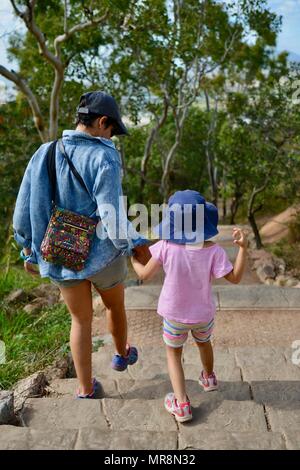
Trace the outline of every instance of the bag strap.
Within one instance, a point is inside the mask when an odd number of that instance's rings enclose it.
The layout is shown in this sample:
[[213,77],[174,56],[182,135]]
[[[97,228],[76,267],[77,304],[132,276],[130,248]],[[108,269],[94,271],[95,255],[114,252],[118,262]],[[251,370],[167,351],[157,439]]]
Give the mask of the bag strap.
[[85,189],[89,196],[90,196],[90,194],[82,178],[78,172],[67,154],[66,155],[65,149],[61,138],[60,140],[59,138],[58,143],[59,149],[67,161],[69,165],[71,170],[76,178],[84,189]]
[[55,202],[56,182],[56,176],[55,159],[57,140],[54,140],[50,145],[47,152],[46,157],[47,169],[50,182],[51,190],[51,200]]
[[56,175],[56,148],[58,143],[59,149],[69,165],[72,172],[81,185],[86,191],[90,197],[91,197],[89,192],[83,180],[65,151],[62,139],[60,139],[52,142],[49,147],[46,155],[47,165],[48,174],[51,185],[52,193],[52,201],[56,202],[55,201],[56,186],[57,182]]

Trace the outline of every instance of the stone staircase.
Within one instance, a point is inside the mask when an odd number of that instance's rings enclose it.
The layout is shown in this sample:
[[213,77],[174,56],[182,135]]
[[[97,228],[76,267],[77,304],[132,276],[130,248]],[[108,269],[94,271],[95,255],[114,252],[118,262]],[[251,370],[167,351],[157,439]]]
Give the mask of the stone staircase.
[[140,346],[140,360],[123,373],[113,371],[109,366],[113,350],[111,346],[105,346],[93,354],[93,373],[101,382],[103,388],[98,400],[75,400],[74,395],[77,384],[76,379],[60,379],[51,383],[46,397],[27,399],[22,414],[23,427],[0,426],[0,449],[7,449],[146,449],[150,450],[179,449],[300,449],[300,367],[292,364],[292,348],[264,347],[259,348],[245,347],[215,350],[216,370],[220,383],[220,391],[204,393],[198,384],[199,366],[198,350],[193,344],[187,344],[184,351],[184,363],[188,392],[193,408],[193,421],[188,424],[179,424],[163,408],[163,396],[171,390],[167,372],[164,349],[153,346]]
[[[183,357],[188,393],[192,404],[193,422],[179,425],[163,408],[164,395],[171,390],[160,328],[160,320],[155,314],[162,278],[141,286],[131,286],[126,289],[126,306],[130,331],[139,350],[139,362],[122,373],[113,371],[109,366],[114,349],[109,343],[93,354],[93,373],[102,383],[102,391],[96,400],[76,400],[74,396],[77,385],[77,379],[58,379],[52,382],[45,397],[27,399],[21,414],[22,427],[0,426],[0,449],[84,449],[129,450],[140,449],[153,450],[218,449],[300,449],[300,364],[295,364],[300,355],[293,355],[292,341],[300,338],[300,289],[262,285],[248,267],[243,283],[239,285],[230,285],[222,280],[214,285],[213,291],[218,311],[216,333],[216,338],[229,328],[228,339],[217,340],[215,346],[215,368],[220,384],[219,392],[204,393],[198,383],[200,364],[198,350],[191,340],[185,345]],[[222,243],[232,260],[235,256],[235,248],[231,241],[231,227],[223,227],[217,241]]]

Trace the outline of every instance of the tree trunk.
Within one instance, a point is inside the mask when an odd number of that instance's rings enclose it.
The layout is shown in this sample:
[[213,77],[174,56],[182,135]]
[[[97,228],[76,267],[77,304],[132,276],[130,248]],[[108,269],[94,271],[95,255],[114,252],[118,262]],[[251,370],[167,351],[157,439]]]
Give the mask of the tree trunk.
[[60,91],[63,84],[64,78],[64,69],[62,68],[61,70],[55,69],[55,78],[51,94],[50,105],[49,133],[50,140],[54,140],[57,138],[58,128],[59,105],[59,101]]
[[262,248],[263,248],[263,246],[259,232],[257,225],[255,220],[254,213],[250,213],[252,214],[248,214],[248,220],[252,228],[255,238],[256,243],[256,247],[258,250]]
[[230,223],[231,225],[235,225],[235,218],[239,205],[239,201],[234,197],[230,205]]
[[256,245],[257,249],[261,249],[263,246],[258,227],[256,223],[255,217],[255,213],[259,211],[263,207],[262,203],[258,208],[254,209],[254,204],[256,196],[260,193],[266,188],[269,177],[267,177],[267,179],[264,185],[260,188],[258,190],[254,189],[251,195],[248,206],[248,212],[247,214],[248,220],[252,228],[255,237]]
[[225,196],[223,198],[223,202],[222,200],[223,204],[223,219],[224,221],[227,215],[227,200]]
[[144,153],[141,164],[141,174],[140,191],[141,203],[143,203],[144,195],[144,188],[145,188],[148,164],[150,158],[152,147],[155,141],[155,139],[159,130],[164,124],[167,118],[168,113],[169,105],[165,99],[163,113],[157,122],[155,127],[152,128],[145,145]]
[[237,213],[238,209],[240,205],[240,201],[241,201],[243,195],[241,191],[240,190],[236,188],[233,199],[232,200],[230,206],[230,213],[231,215],[230,224],[233,225],[235,224],[235,217]]
[[218,202],[218,198],[217,175],[217,170],[214,165],[214,157],[213,153],[211,149],[212,137],[215,127],[216,123],[217,111],[217,100],[215,103],[215,107],[213,112],[211,114],[210,102],[209,95],[205,89],[206,109],[210,116],[210,120],[208,134],[207,139],[205,145],[205,150],[207,161],[208,172],[211,189],[212,202],[217,206]]

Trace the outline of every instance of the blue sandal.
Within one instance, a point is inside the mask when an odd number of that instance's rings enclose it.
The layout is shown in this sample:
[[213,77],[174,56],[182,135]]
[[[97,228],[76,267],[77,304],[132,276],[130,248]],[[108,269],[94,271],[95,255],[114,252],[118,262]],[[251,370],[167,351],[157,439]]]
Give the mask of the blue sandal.
[[126,370],[128,365],[132,365],[136,363],[138,359],[138,352],[137,348],[132,346],[128,346],[127,349],[128,353],[126,357],[116,354],[113,357],[111,365],[112,368],[117,371],[122,371]]
[[89,394],[80,394],[78,389],[76,397],[78,399],[94,399],[101,388],[101,384],[94,378],[93,377],[92,385],[93,389],[91,393]]

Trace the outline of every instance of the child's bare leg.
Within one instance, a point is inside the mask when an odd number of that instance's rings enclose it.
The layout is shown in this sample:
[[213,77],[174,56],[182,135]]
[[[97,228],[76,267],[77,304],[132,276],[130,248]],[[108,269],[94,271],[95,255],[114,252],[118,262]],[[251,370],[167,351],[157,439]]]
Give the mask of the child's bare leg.
[[182,347],[178,348],[174,348],[166,345],[168,367],[170,379],[172,384],[175,396],[180,403],[184,403],[187,402],[187,397],[186,392],[184,372],[183,370],[181,358],[182,356]]
[[211,375],[213,372],[214,362],[213,349],[211,344],[211,340],[206,342],[196,342],[197,345],[199,350],[202,363],[203,364],[204,374],[207,374],[207,376]]

